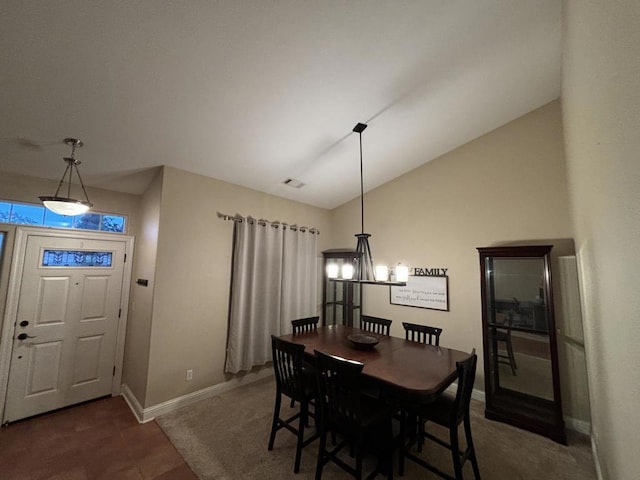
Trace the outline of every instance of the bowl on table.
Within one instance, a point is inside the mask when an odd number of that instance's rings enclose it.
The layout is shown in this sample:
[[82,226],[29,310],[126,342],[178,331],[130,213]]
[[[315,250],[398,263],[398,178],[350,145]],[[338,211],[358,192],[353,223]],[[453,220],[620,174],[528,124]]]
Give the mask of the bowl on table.
[[352,334],[347,337],[353,347],[359,349],[372,349],[379,342],[379,338],[377,336],[370,334]]

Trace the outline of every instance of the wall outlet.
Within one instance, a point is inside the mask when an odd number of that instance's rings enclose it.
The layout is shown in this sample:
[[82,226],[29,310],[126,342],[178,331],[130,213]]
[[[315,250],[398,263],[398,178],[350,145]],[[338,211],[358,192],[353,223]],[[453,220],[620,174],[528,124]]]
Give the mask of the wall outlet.
[[187,371],[186,369],[186,381],[189,381],[193,379],[193,371],[192,369],[188,369]]

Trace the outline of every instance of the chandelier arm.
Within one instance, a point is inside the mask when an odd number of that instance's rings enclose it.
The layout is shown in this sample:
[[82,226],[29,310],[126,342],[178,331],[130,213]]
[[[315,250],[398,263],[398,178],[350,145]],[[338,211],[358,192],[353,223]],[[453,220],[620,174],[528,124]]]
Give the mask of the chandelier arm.
[[68,171],[70,168],[70,164],[67,164],[67,166],[62,176],[55,193],[54,196],[57,197],[58,197],[59,191],[63,184]]
[[69,161],[69,176],[67,192],[67,198],[71,198],[71,188],[72,176],[74,168],[75,167],[77,171],[77,168],[75,164],[75,161],[72,157]]
[[80,182],[80,184],[84,193],[87,203],[91,203],[88,197],[88,195],[85,187],[81,177],[76,163],[74,163],[75,170]]

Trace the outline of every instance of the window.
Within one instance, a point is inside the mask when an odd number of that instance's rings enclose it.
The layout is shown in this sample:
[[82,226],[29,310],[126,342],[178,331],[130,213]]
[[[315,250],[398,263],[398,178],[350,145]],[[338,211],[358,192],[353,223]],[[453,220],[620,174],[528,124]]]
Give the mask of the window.
[[126,217],[118,215],[93,212],[86,213],[78,216],[66,216],[57,214],[48,210],[44,207],[39,205],[5,201],[0,200],[0,223],[7,223],[24,225],[99,231],[117,233],[126,233]]
[[94,251],[58,250],[51,250],[45,249],[43,255],[42,262],[42,266],[47,267],[112,267],[112,261],[113,253],[108,251],[102,251],[98,252]]

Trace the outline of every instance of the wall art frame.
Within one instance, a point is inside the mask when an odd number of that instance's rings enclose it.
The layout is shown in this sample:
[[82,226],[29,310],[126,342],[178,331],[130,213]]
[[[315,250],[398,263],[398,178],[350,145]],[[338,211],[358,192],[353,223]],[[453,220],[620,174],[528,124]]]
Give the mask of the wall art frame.
[[390,286],[390,303],[394,305],[408,306],[413,307],[444,311],[449,311],[448,280],[448,276],[444,275],[433,276],[415,275],[411,275],[408,280],[406,286]]

